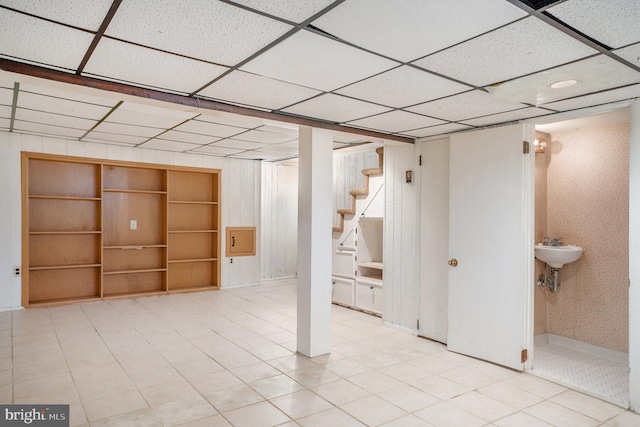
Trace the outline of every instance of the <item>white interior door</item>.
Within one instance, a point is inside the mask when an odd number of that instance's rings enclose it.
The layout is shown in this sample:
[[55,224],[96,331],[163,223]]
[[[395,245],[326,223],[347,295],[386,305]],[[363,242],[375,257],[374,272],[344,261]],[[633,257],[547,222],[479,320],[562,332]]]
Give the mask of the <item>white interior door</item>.
[[421,171],[421,240],[420,285],[420,312],[418,334],[443,343],[447,343],[448,315],[448,282],[449,268],[447,264],[449,253],[449,138],[444,139],[422,142],[421,147],[422,162]]
[[529,303],[528,292],[532,280],[533,254],[533,167],[533,143],[530,154],[523,154],[523,140],[532,141],[533,129],[528,125],[513,125],[491,129],[452,135],[450,142],[449,258],[457,260],[457,266],[449,266],[448,325],[447,343],[449,350],[472,356],[516,369],[522,369],[521,352],[527,345]]

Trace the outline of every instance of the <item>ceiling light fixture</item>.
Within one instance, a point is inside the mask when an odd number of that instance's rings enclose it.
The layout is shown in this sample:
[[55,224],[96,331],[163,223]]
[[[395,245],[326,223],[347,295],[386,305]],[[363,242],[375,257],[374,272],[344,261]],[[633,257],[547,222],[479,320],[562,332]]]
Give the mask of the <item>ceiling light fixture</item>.
[[557,81],[549,85],[549,87],[553,89],[557,89],[569,87],[574,85],[578,83],[578,81],[574,79],[570,79],[566,80]]

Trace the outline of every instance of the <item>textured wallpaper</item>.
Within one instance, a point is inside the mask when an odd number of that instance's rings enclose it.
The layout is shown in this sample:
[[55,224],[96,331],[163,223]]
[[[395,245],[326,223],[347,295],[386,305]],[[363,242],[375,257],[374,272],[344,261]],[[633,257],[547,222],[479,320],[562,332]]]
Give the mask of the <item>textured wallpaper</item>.
[[[561,286],[558,292],[552,293],[545,288],[547,318],[546,329],[550,333],[623,352],[628,352],[628,279],[629,275],[628,254],[629,129],[627,122],[552,134],[547,151],[547,166],[546,235],[552,238],[562,237],[564,244],[574,244],[585,248],[580,260],[562,267],[559,278]],[[537,288],[536,297],[541,295]]]
[[[541,242],[546,235],[547,217],[547,168],[549,149],[544,153],[535,153],[535,243]],[[534,296],[534,336],[548,332],[547,325],[547,297],[548,289],[536,286]],[[536,259],[535,262],[535,281],[544,270],[544,263]],[[548,142],[551,140],[550,135],[542,132],[536,132],[536,139]]]

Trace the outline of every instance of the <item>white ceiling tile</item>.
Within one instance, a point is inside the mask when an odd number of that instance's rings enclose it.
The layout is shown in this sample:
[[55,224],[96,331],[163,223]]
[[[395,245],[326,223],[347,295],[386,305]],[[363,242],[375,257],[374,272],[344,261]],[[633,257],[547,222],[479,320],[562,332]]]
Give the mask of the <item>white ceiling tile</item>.
[[566,111],[581,108],[609,103],[623,100],[627,100],[636,98],[640,98],[640,85],[634,85],[618,89],[601,92],[595,94],[583,96],[542,105],[546,108],[549,108],[560,111]]
[[0,88],[0,105],[12,105],[13,103],[13,92],[15,92],[11,89],[5,88]]
[[277,159],[287,157],[291,155],[281,151],[275,151],[268,148],[254,150],[247,152],[252,154],[255,153],[256,157],[255,158],[267,160]]
[[546,10],[562,21],[590,37],[608,46],[615,48],[640,41],[640,27],[638,23],[640,19],[640,3],[636,0],[568,0]]
[[93,31],[97,31],[102,23],[112,3],[112,0],[94,0],[90,1],[82,0],[43,0],[35,1],[13,0],[1,0],[2,5],[38,16],[44,18]]
[[299,134],[299,126],[294,124],[287,123],[283,123],[279,124],[273,121],[265,125],[258,128],[257,130],[268,132],[279,133],[285,134],[290,136],[293,138],[297,138]]
[[197,94],[220,100],[274,110],[282,108],[320,94],[320,91],[241,71],[234,71]]
[[127,135],[122,134],[102,132],[96,131],[91,131],[83,140],[106,143],[111,143],[111,142],[120,144],[135,145],[140,144],[144,142],[148,139],[147,137]]
[[328,91],[338,88],[394,67],[397,63],[346,45],[322,36],[303,30],[286,39],[243,66],[243,70],[308,87]]
[[228,113],[224,111],[203,110],[201,115],[197,117],[197,120],[228,125],[248,129],[255,128],[260,126],[269,121],[262,118]]
[[484,86],[500,82],[573,61],[597,53],[594,49],[590,48],[558,30],[533,17],[529,17],[492,32],[414,62],[419,66],[477,86]]
[[464,124],[472,126],[482,126],[498,124],[536,117],[553,113],[550,111],[533,107],[492,115],[464,121]]
[[131,125],[105,122],[101,122],[97,127],[96,125],[95,131],[100,132],[118,134],[150,138],[160,134],[163,130],[161,129],[149,127]]
[[185,132],[196,133],[213,137],[230,137],[242,132],[246,129],[214,123],[207,122],[199,120],[191,120],[188,122],[180,125],[175,128],[175,130]]
[[80,64],[93,39],[92,34],[18,13],[5,9],[0,9],[0,46],[2,46],[2,55],[72,70],[76,69]]
[[224,155],[235,154],[244,150],[235,149],[215,146],[216,145],[206,145],[192,150],[192,152],[200,153],[204,153],[218,155]]
[[[514,80],[495,87],[487,87],[487,89],[494,97],[536,105],[539,105],[559,100],[640,82],[640,73],[604,55],[600,55]],[[559,89],[550,88],[551,83],[570,79],[574,79],[579,82],[575,85]]]
[[17,103],[18,107],[42,111],[51,112],[64,115],[93,119],[101,119],[112,109],[108,107],[69,100],[20,91]]
[[107,35],[159,49],[209,61],[224,65],[233,65],[253,54],[290,30],[292,26],[219,1],[201,0],[191,0],[187,2],[177,2],[170,0],[137,0],[123,2],[106,31]]
[[103,96],[98,96],[96,91],[76,85],[58,84],[48,81],[42,85],[38,85],[30,83],[21,82],[19,87],[21,95],[26,92],[75,101],[107,107],[114,107],[120,100],[116,98],[117,94],[110,98]]
[[79,138],[87,131],[80,129],[76,129],[58,126],[54,126],[46,124],[27,122],[18,120],[14,120],[14,132],[26,132],[39,134],[73,138]]
[[187,120],[197,116],[197,113],[144,105],[130,102],[124,102],[105,119],[106,122],[126,124],[141,126],[160,128],[171,128]]
[[170,130],[163,133],[158,136],[157,139],[161,139],[171,141],[183,142],[192,144],[203,145],[218,141],[221,137],[213,137],[211,136],[193,133],[176,131],[177,130]]
[[627,47],[613,51],[617,56],[618,56],[639,67],[640,67],[640,43],[638,43]]
[[362,127],[393,133],[401,132],[421,128],[445,123],[441,120],[431,118],[408,112],[396,110],[394,111],[350,122],[347,125]]
[[0,118],[0,129],[4,129],[8,130],[10,127],[10,119],[2,118]]
[[91,129],[97,122],[97,120],[93,120],[61,115],[48,112],[43,112],[18,108],[16,111],[16,119],[26,121],[56,126],[69,127],[69,128],[80,129],[85,131]]
[[297,136],[286,133],[274,132],[267,132],[259,130],[251,130],[235,136],[235,139],[246,141],[255,142],[266,144],[273,144],[285,142],[290,141],[297,138]]
[[11,106],[4,105],[0,105],[0,117],[5,118],[10,118],[12,109]]
[[399,108],[462,92],[470,89],[469,87],[447,79],[407,66],[402,66],[356,83],[335,92],[368,101]]
[[343,132],[333,131],[333,137],[334,141],[339,142],[352,144],[353,143],[363,142],[369,140],[369,138],[361,135],[353,134],[347,132]]
[[502,0],[486,0],[426,1],[420,0],[397,2],[385,0],[348,0],[312,23],[314,25],[329,33],[354,44],[404,62],[408,62],[437,51],[518,19],[526,15],[522,10]]
[[450,123],[448,124],[440,125],[404,132],[403,131],[403,135],[411,136],[415,138],[419,138],[437,135],[442,135],[458,131],[473,129],[473,127],[455,123]]
[[102,38],[83,71],[84,75],[93,75],[127,83],[133,83],[138,86],[163,89],[175,92],[190,93],[197,90],[225,72],[228,68],[147,48],[106,38]]
[[158,150],[171,151],[182,152],[191,150],[195,148],[199,147],[199,145],[190,144],[186,143],[170,141],[157,139],[153,139],[144,143],[139,146],[139,148],[158,149]]
[[478,90],[472,91],[407,108],[406,110],[446,120],[455,121],[493,114],[523,108],[525,105],[495,98],[485,92]]
[[335,1],[333,0],[282,0],[275,2],[272,0],[235,0],[236,3],[249,7],[256,10],[294,22],[300,23],[316,14]]
[[244,151],[238,153],[229,155],[230,158],[235,158],[249,160],[262,160],[263,157],[258,153],[254,151]]
[[326,94],[312,99],[282,110],[285,112],[302,116],[313,117],[339,123],[348,121],[371,115],[379,114],[390,110],[389,108],[333,94]]
[[228,148],[248,150],[262,148],[267,144],[261,143],[253,142],[234,139],[223,139],[215,143],[215,146],[223,147]]

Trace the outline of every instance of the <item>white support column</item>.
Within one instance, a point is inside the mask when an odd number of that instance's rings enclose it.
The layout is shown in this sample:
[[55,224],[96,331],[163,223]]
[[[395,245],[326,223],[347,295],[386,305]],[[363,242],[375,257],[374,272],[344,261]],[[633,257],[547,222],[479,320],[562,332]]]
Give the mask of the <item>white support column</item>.
[[630,375],[629,382],[630,404],[631,410],[640,413],[640,99],[636,99],[630,109],[630,123],[629,194],[629,274],[630,278],[629,299],[629,355]]
[[299,166],[298,215],[297,342],[297,352],[309,357],[330,353],[331,276],[332,263],[331,254],[332,244],[331,235],[333,198],[332,185],[333,138],[330,131],[301,126],[299,134]]

